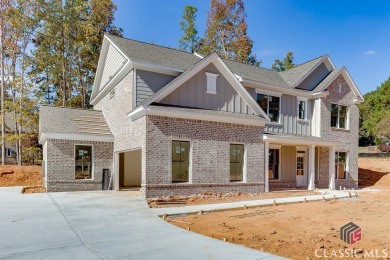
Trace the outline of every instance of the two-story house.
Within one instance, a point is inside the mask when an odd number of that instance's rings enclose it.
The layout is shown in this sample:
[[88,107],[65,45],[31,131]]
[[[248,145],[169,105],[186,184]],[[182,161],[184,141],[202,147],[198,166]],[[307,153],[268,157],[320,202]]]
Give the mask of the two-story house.
[[105,168],[111,173],[114,190],[132,186],[140,187],[144,198],[173,194],[186,195],[207,192],[266,192],[273,189],[306,187],[310,190],[315,188],[358,187],[358,131],[359,113],[357,105],[364,99],[345,68],[336,68],[329,57],[325,55],[297,66],[287,71],[279,72],[223,59],[215,53],[204,57],[200,55],[105,34],[102,46],[91,99],[94,110],[85,110],[42,106],[40,113],[40,141],[43,146],[45,185],[49,191],[93,190],[102,188],[102,173]]

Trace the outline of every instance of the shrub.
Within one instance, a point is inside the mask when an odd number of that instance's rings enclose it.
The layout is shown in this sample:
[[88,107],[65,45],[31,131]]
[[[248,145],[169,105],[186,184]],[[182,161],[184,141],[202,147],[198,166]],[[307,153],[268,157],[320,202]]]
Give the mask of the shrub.
[[382,144],[378,146],[379,151],[384,152],[390,152],[390,145],[384,144]]

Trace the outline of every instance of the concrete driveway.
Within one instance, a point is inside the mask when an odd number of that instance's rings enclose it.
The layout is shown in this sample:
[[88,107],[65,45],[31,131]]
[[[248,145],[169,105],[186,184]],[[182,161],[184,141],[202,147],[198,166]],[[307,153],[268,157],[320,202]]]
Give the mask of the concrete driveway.
[[265,259],[282,259],[272,255],[207,237],[178,228],[165,222],[149,209],[146,202],[140,199],[131,192],[102,191],[92,192],[53,193],[31,194],[20,194],[20,186],[10,188],[0,188],[0,259],[137,259]]

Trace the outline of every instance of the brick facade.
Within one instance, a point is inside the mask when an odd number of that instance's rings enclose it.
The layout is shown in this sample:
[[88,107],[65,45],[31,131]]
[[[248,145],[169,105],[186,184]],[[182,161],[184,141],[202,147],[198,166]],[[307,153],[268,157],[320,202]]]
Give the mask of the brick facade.
[[[262,139],[263,127],[248,126],[197,120],[182,119],[154,116],[147,116],[146,123],[147,138],[146,143],[146,178],[142,185],[142,192],[145,197],[149,197],[173,195],[189,195],[204,192],[264,192],[264,145]],[[171,162],[171,154],[172,140],[183,140],[190,141],[191,149],[191,159],[192,164],[189,183],[172,183]],[[230,182],[230,145],[235,143],[244,144],[245,153],[244,182]]]
[[[74,141],[70,140],[66,140],[48,139],[44,147],[44,156],[46,173],[45,174],[45,185],[48,192],[59,191],[72,191],[95,190],[102,190],[102,175],[103,169],[108,169],[111,173],[113,170],[113,143],[107,142]],[[93,179],[89,180],[85,180],[75,179],[75,146],[76,144],[93,146]]]
[[[347,162],[348,166],[348,175],[346,180],[336,180],[336,189],[340,186],[351,188],[356,188],[358,184],[358,146],[359,124],[359,110],[357,105],[353,103],[354,98],[354,94],[350,88],[342,75],[340,75],[328,88],[329,95],[321,100],[321,137],[330,140],[344,142],[335,150],[346,152],[348,152],[348,158]],[[332,103],[346,105],[349,107],[348,116],[348,130],[336,129],[330,127],[331,118],[330,107]],[[319,186],[322,188],[328,188],[329,182],[329,149],[325,147],[320,147],[320,181]]]

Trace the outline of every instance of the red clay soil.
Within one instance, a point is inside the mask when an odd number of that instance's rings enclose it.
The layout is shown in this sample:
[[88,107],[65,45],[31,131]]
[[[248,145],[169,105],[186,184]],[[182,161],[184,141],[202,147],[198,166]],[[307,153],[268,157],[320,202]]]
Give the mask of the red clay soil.
[[17,165],[6,165],[4,166],[0,166],[0,187],[21,186],[25,186],[25,193],[39,192],[43,192],[45,191],[43,187],[42,168],[41,166],[31,165],[15,166]]
[[[330,259],[336,259],[336,257],[328,257],[335,251],[340,258],[339,250],[353,250],[357,255],[366,259],[390,259],[390,227],[389,223],[390,215],[390,159],[369,158],[371,159],[359,159],[359,173],[365,185],[372,184],[375,188],[384,190],[379,192],[359,191],[359,198],[325,201],[263,207],[215,212],[202,215],[190,215],[186,217],[179,217],[174,219],[193,223],[191,225],[180,223],[171,223],[186,229],[190,227],[191,231],[233,243],[293,259],[316,259],[325,255]],[[362,228],[362,240],[352,245],[346,243],[340,239],[340,228],[351,221]],[[378,255],[370,255],[372,249]],[[386,255],[382,252],[386,248]]]
[[[151,199],[148,200],[149,206],[153,208],[172,207],[176,207],[194,205],[210,204],[219,203],[224,203],[240,201],[245,201],[263,199],[279,198],[284,197],[303,196],[319,194],[318,192],[303,190],[291,191],[276,191],[268,193],[225,193],[227,194],[219,193],[215,193],[209,192],[189,197],[173,196]],[[158,204],[161,202],[165,203],[161,205]],[[181,202],[184,204],[177,204]]]

